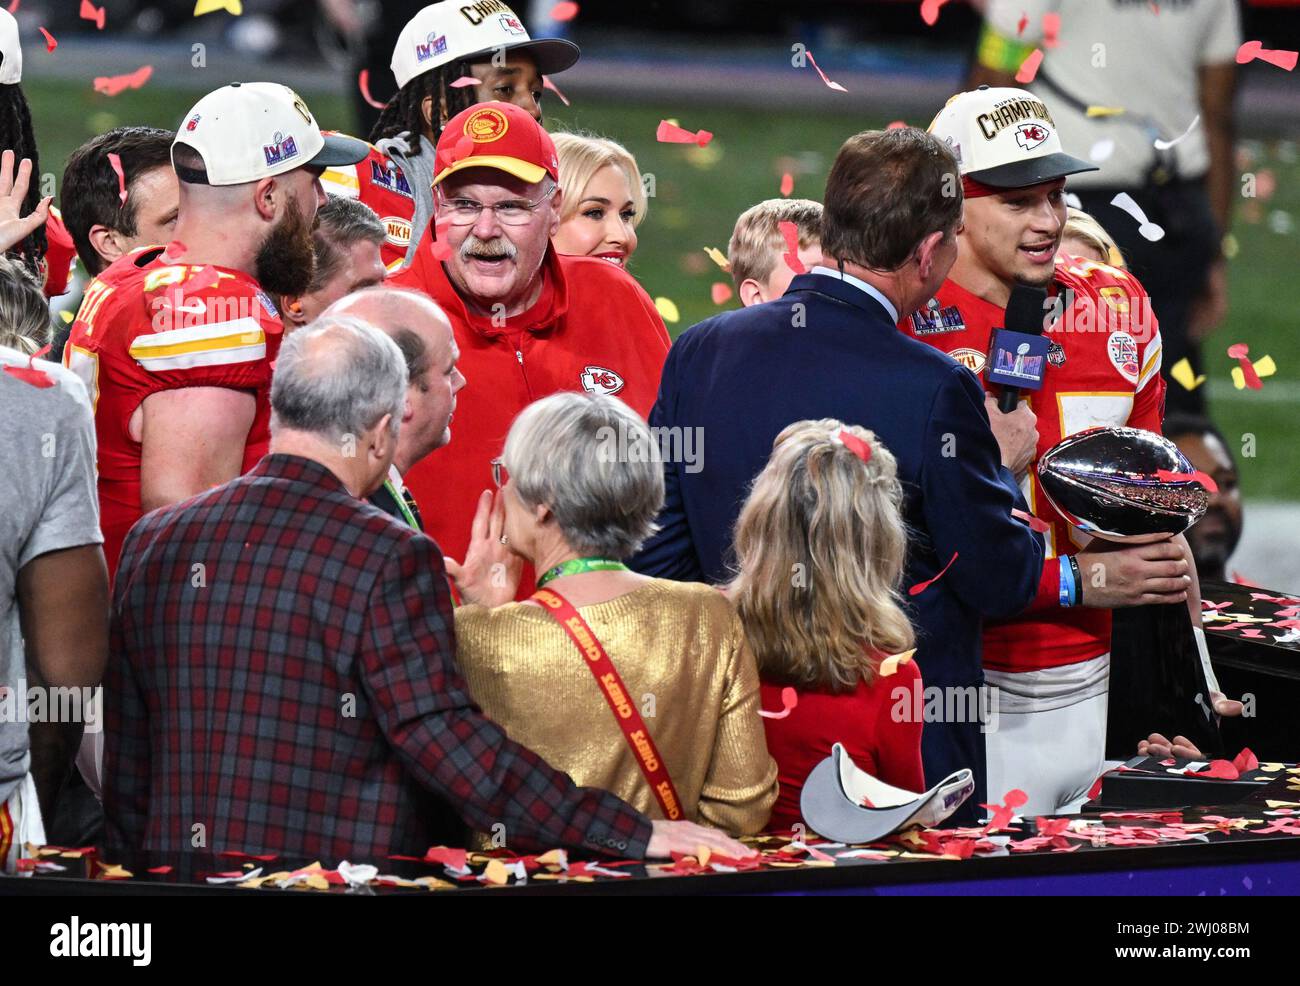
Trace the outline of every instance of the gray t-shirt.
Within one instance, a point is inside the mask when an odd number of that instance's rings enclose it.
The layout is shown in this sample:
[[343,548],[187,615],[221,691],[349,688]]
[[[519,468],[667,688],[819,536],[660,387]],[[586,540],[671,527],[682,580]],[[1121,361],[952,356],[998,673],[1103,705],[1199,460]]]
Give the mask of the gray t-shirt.
[[95,476],[96,453],[93,414],[83,382],[59,365],[36,359],[33,365],[54,381],[54,386],[38,387],[8,372],[8,368],[27,368],[30,358],[14,350],[0,346],[0,527],[0,688],[7,688],[0,700],[0,804],[6,800],[30,768],[26,698],[21,690],[28,674],[16,596],[16,574],[33,559],[47,552],[101,542]]

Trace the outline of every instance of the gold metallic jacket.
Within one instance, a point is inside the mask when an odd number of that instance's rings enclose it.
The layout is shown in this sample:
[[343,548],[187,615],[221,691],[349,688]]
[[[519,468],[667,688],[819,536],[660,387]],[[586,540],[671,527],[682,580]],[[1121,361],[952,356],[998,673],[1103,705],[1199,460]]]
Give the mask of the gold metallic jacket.
[[[683,803],[684,817],[740,835],[758,832],[766,823],[778,790],[777,767],[766,749],[756,666],[734,609],[721,592],[706,585],[657,580],[616,599],[578,608],[606,650],[645,721]],[[470,605],[456,609],[457,653],[472,694],[488,716],[502,726],[513,739],[536,752],[580,785],[608,789],[653,819],[664,816],[583,656],[553,617],[536,605],[512,603],[492,609]]]

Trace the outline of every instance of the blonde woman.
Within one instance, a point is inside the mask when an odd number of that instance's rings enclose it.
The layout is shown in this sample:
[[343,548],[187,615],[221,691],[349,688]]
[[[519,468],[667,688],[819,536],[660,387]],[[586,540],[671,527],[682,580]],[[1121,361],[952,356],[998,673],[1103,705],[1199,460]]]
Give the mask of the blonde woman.
[[[563,392],[530,404],[511,425],[501,459],[493,463],[500,492],[482,494],[464,564],[448,561],[448,570],[467,604],[456,609],[457,656],[474,699],[510,736],[571,776],[577,785],[608,789],[653,819],[679,816],[743,836],[762,829],[776,796],[776,767],[764,744],[757,670],[737,615],[722,593],[706,585],[655,579],[628,571],[622,563],[652,531],[664,497],[663,468],[648,427],[637,414],[615,397]],[[553,592],[568,602],[607,654],[612,668],[602,671],[591,660],[590,637],[581,652],[560,619],[538,603]],[[520,562],[528,561],[539,575],[536,598],[514,603]],[[663,768],[671,787],[649,783],[650,763]],[[609,696],[617,694],[621,710],[616,717]]]
[[1126,271],[1127,265],[1121,251],[1111,236],[1097,220],[1087,212],[1071,207],[1067,218],[1058,252],[1093,260]]
[[[868,430],[832,419],[798,421],[782,431],[738,518],[735,539],[738,573],[728,588],[759,666],[768,749],[777,762],[780,793],[769,824],[771,830],[787,830],[800,820],[800,791],[809,773],[839,741],[861,768],[892,785],[917,792],[924,790],[920,743],[922,723],[913,713],[922,688],[916,664],[904,659],[886,676],[879,670],[883,658],[911,649],[915,637],[898,593],[907,539],[900,511],[902,495],[893,455]],[[797,700],[791,709],[783,700],[783,692],[792,686]]]
[[7,256],[0,255],[0,344],[31,356],[51,341],[51,325],[49,307],[41,285],[22,263]]
[[583,134],[560,133],[552,135],[559,159],[560,185],[563,191],[560,227],[553,239],[554,248],[562,254],[600,257],[622,268],[637,247],[636,228],[646,214],[647,202],[635,159],[623,146],[612,140]]

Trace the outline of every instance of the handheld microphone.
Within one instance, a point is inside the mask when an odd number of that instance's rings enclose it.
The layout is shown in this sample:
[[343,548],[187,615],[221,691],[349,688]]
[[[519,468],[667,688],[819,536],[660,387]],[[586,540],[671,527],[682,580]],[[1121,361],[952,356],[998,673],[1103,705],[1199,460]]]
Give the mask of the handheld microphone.
[[1047,351],[1047,341],[1042,334],[1047,293],[1045,289],[1020,285],[1013,288],[1005,310],[1005,328],[993,329],[987,361],[986,381],[1002,386],[998,406],[1002,414],[1015,411],[1022,391],[1036,391],[1042,387]]

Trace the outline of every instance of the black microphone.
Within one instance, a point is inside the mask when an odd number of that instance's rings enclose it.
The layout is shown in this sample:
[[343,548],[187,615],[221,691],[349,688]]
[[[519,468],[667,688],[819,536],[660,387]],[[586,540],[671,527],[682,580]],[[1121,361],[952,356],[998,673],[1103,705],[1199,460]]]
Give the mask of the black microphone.
[[1034,391],[1041,388],[1047,345],[1042,336],[1047,291],[1042,288],[1018,285],[1013,288],[1005,310],[1004,328],[993,330],[988,358],[986,380],[1001,385],[998,407],[1003,414],[1015,411],[1022,390]]

